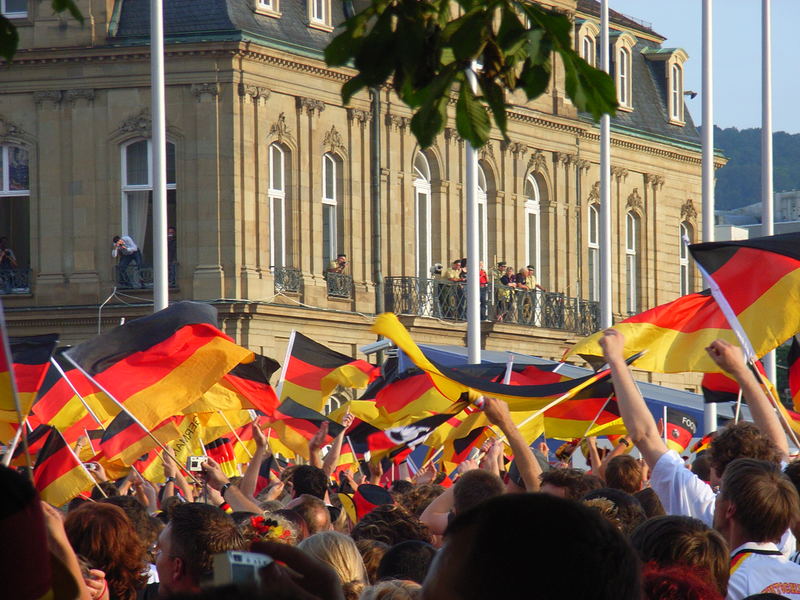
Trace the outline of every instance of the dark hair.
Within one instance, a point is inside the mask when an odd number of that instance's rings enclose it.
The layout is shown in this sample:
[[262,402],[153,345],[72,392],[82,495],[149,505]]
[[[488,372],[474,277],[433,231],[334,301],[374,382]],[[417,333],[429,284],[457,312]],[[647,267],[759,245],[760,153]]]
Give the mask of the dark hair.
[[424,511],[431,502],[445,491],[444,487],[438,484],[428,483],[430,484],[421,484],[417,485],[398,499],[398,503],[408,510],[413,515],[420,517]]
[[117,242],[121,239],[120,236],[117,235],[112,238],[112,243],[116,243]]
[[605,472],[605,479],[607,487],[621,490],[630,494],[634,494],[640,490],[642,486],[642,474],[643,470],[639,461],[631,456],[627,455],[614,456],[608,463]]
[[775,462],[746,458],[742,458],[733,461],[728,465],[721,484],[720,498],[733,503],[736,508],[734,518],[747,536],[747,541],[756,542],[771,542],[778,541],[789,526],[795,522],[800,514],[800,500],[793,484]]
[[388,579],[396,579],[411,580],[421,584],[423,582],[436,553],[436,549],[428,543],[410,540],[398,544],[392,547],[384,554],[377,571],[377,580]]
[[711,462],[707,451],[700,452],[690,466],[692,471],[699,479],[706,482],[710,481],[710,472]]
[[130,520],[122,509],[109,503],[85,503],[67,515],[64,525],[70,543],[76,554],[83,556],[90,563],[91,567],[104,571],[112,596],[121,600],[132,600],[136,598],[137,590],[144,588],[147,581],[145,547]]
[[395,500],[402,495],[407,493],[412,490],[414,486],[410,481],[402,480],[393,480],[389,489],[389,490]]
[[139,500],[132,496],[115,496],[99,501],[102,503],[112,504],[119,507],[124,511],[134,527],[140,539],[147,549],[149,562],[154,562],[154,556],[150,549],[155,545],[161,529],[163,526],[149,515],[146,509]]
[[784,472],[789,479],[794,485],[800,494],[800,459],[795,459],[786,466]]
[[324,499],[327,488],[328,479],[323,470],[310,465],[300,465],[295,470],[292,476],[292,483],[295,496],[306,494],[316,497],[320,499]]
[[[619,531],[593,511],[577,502],[545,494],[523,494],[503,494],[489,500],[479,506],[456,516],[449,525],[443,552],[460,556],[453,570],[460,571],[453,581],[448,581],[457,596],[463,600],[518,597],[520,589],[530,589],[535,581],[535,597],[540,600],[561,600],[565,598],[591,598],[595,600],[639,600],[640,586],[639,562],[634,551]],[[575,567],[568,556],[581,556],[581,576],[575,577]],[[429,576],[426,585],[434,580]],[[548,540],[537,544],[535,540]]]
[[703,569],[714,582],[719,592],[724,597],[727,593],[727,587],[730,566],[729,551],[727,544],[719,532],[707,526],[701,521],[692,517],[675,515],[666,515],[648,520],[633,531],[630,538],[632,545],[643,562],[655,562],[662,566],[681,565]]
[[541,474],[540,479],[542,484],[548,484],[557,487],[566,488],[566,497],[572,499],[577,500],[581,499],[584,495],[593,490],[603,488],[602,480],[579,469],[567,468],[569,469],[552,469]]
[[230,550],[241,550],[245,548],[245,540],[229,516],[219,508],[202,503],[192,502],[175,505],[172,509],[169,523],[171,548],[174,554],[182,558],[186,564],[187,572],[198,584],[212,573],[213,555]]
[[431,539],[428,528],[404,508],[397,505],[379,505],[361,519],[352,530],[351,535],[355,541],[366,538],[380,541],[392,546],[403,541],[416,540],[430,543]]
[[648,518],[665,515],[666,512],[656,492],[652,488],[648,487],[635,493],[634,495],[642,506]]
[[636,527],[647,519],[645,512],[638,500],[632,495],[620,490],[611,488],[601,488],[588,493],[583,498],[584,503],[597,510],[608,520],[620,530],[627,537]]
[[777,464],[781,462],[782,456],[778,447],[751,422],[740,422],[735,424],[729,424],[714,438],[708,451],[711,465],[715,470],[717,477],[722,478],[725,470],[729,463],[738,458],[749,458],[767,461]]
[[723,600],[724,596],[720,594],[713,584],[705,580],[699,573],[684,565],[658,565],[654,563],[648,563],[643,570],[643,600]]
[[501,495],[504,491],[504,485],[498,476],[482,469],[474,469],[466,472],[457,480],[453,488],[453,507],[455,512],[459,513],[471,508],[490,498]]
[[361,555],[371,584],[378,582],[378,568],[383,557],[390,547],[386,543],[371,539],[363,538],[356,541],[356,545]]
[[[113,481],[103,481],[101,482],[96,482],[92,489],[90,496],[91,499],[97,501],[107,498],[118,496],[118,489],[116,485]],[[98,488],[102,489],[103,493],[102,494]]]

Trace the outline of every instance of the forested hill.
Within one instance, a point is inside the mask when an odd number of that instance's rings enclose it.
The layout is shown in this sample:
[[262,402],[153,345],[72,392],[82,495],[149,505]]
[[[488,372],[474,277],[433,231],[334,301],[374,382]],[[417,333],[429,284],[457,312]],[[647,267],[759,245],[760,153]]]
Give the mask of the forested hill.
[[[715,204],[717,209],[728,209],[740,207],[760,201],[761,177],[761,132],[760,128],[744,129],[715,127],[714,147],[722,150],[728,159],[727,165],[716,172]],[[774,191],[778,192],[800,189],[800,134],[790,134],[783,132],[775,132],[773,138]]]

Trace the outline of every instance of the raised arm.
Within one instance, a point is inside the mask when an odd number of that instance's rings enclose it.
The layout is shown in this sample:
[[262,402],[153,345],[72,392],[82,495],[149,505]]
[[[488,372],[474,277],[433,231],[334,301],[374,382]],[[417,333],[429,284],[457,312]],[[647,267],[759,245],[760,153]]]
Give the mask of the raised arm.
[[253,501],[248,499],[237,486],[232,485],[219,466],[213,459],[209,458],[202,465],[205,478],[209,486],[220,493],[223,500],[228,503],[234,511],[241,511],[257,513],[258,514],[262,512],[260,506]]
[[310,465],[321,469],[323,465],[321,455],[321,450],[324,445],[324,441],[327,435],[328,429],[328,422],[323,422],[319,429],[309,441],[308,443],[310,458],[309,463]]
[[515,460],[527,492],[538,492],[540,487],[541,467],[528,446],[511,417],[507,403],[496,398],[484,397],[484,411],[490,422],[501,429],[513,451]]
[[343,429],[334,439],[328,452],[325,457],[322,465],[322,469],[329,478],[338,465],[345,434],[345,433],[352,423],[354,419],[352,415],[348,412],[344,416],[342,420]]
[[779,419],[771,402],[749,367],[745,363],[741,349],[723,340],[719,339],[711,343],[706,350],[716,364],[737,381],[742,391],[742,395],[749,407],[753,421],[758,428],[775,443],[782,453],[783,460],[788,460],[788,446],[787,439]]
[[625,361],[623,353],[624,345],[624,336],[615,329],[607,329],[599,342],[604,352],[605,358],[609,365],[621,415],[629,436],[651,468],[658,462],[659,458],[669,450],[660,435],[656,423],[635,383],[629,368]]
[[259,473],[262,464],[267,455],[267,441],[266,437],[256,422],[252,422],[251,426],[256,447],[254,454],[247,467],[239,486],[242,493],[248,498],[254,498]]

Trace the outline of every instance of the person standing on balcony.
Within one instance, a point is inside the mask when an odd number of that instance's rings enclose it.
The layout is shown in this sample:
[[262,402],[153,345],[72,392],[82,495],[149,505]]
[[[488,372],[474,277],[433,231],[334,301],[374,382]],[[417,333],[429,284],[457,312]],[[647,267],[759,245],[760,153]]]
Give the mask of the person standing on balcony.
[[530,265],[526,266],[527,274],[525,280],[525,284],[527,288],[532,290],[537,289],[543,292],[547,291],[537,282],[535,274],[534,267]]
[[129,236],[114,236],[112,240],[113,244],[112,249],[112,257],[121,257],[118,264],[119,282],[120,287],[131,287],[131,283],[128,271],[129,266],[133,263],[137,271],[137,275],[142,262],[141,252],[133,239]]
[[330,262],[328,267],[327,272],[332,273],[343,273],[347,265],[347,258],[346,254],[338,254],[336,260]]
[[18,264],[14,253],[7,245],[8,241],[6,237],[0,237],[0,286],[5,294],[10,294],[13,288],[14,275],[13,270],[17,268]]

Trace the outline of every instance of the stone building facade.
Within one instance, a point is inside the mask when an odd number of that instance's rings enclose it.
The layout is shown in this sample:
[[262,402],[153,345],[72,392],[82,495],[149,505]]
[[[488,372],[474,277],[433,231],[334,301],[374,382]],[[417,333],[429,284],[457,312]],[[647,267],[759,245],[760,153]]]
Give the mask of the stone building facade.
[[[172,0],[165,2],[169,224],[178,230],[169,298],[215,301],[225,330],[242,344],[268,355],[282,357],[292,328],[351,355],[374,338],[367,329],[376,308],[370,182],[370,100],[366,93],[342,107],[340,89],[350,72],[326,67],[321,54],[342,18],[341,3],[331,0]],[[0,145],[3,179],[0,188],[0,231],[18,255],[18,277],[0,288],[13,335],[60,331],[63,343],[73,343],[150,309],[146,267],[133,277],[145,289],[122,290],[100,309],[120,279],[111,254],[111,236],[130,233],[143,249],[145,267],[152,252],[149,218],[150,104],[148,31],[149,3],[145,0],[79,0],[87,25],[49,13],[42,2],[15,0],[21,44],[14,63],[0,71]],[[562,67],[555,62],[553,84],[541,98],[509,107],[509,143],[497,135],[480,151],[481,257],[487,264],[502,260],[515,267],[531,264],[547,293],[534,298],[540,307],[573,307],[583,315],[582,328],[533,314],[525,320],[498,320],[493,297],[483,327],[483,346],[557,358],[587,324],[584,313],[596,302],[599,128],[565,98]],[[681,49],[662,48],[664,39],[646,25],[614,13],[612,42],[613,72],[623,106],[612,122],[614,312],[618,318],[660,304],[701,285],[681,253],[680,234],[699,232],[700,151],[698,134],[683,103],[682,75],[686,56]],[[400,310],[419,342],[464,344],[466,327],[456,314],[441,313],[439,291],[418,298],[434,263],[447,264],[465,254],[464,144],[451,124],[431,148],[421,153],[409,129],[410,113],[387,89],[381,91],[381,271],[386,280],[386,308]],[[544,2],[569,14],[575,23],[575,47],[590,61],[597,60],[600,5],[592,0]],[[326,276],[327,265],[340,252],[350,257],[343,277]],[[695,388],[695,379],[652,375],[649,380]]]

